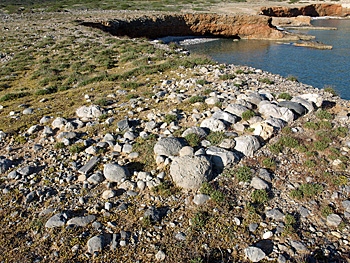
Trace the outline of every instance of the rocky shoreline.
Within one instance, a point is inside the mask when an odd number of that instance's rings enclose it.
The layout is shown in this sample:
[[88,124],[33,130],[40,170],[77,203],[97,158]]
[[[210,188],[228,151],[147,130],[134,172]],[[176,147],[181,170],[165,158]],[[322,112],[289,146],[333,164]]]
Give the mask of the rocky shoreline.
[[[157,77],[157,84],[150,87],[151,95],[124,88],[115,83],[105,99],[109,102],[102,106],[92,103],[98,95],[92,86],[81,94],[81,105],[72,110],[76,113],[63,117],[59,112],[41,118],[21,133],[0,132],[1,210],[1,262],[191,262],[301,262],[349,262],[350,240],[350,186],[349,182],[350,120],[350,103],[329,92],[300,83],[293,77],[286,78],[246,66],[212,64],[178,68],[175,72],[157,73],[148,77],[149,81]],[[21,111],[15,110],[5,118],[16,118],[17,122],[39,110],[35,105],[21,105]],[[156,48],[167,49],[164,45],[152,42]],[[179,48],[175,51],[187,57],[187,52]],[[50,106],[51,101],[44,97],[43,102]]]

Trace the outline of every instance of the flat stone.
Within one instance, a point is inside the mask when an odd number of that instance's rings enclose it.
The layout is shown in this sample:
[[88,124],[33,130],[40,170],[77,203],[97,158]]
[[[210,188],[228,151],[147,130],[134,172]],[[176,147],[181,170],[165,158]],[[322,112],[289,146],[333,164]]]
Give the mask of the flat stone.
[[74,217],[67,221],[67,225],[73,225],[77,226],[84,227],[95,220],[96,218],[96,216],[94,215],[87,215],[89,216],[78,217]]
[[331,214],[327,216],[327,225],[331,227],[338,227],[341,222],[342,222],[342,218],[339,215],[335,214]]
[[95,167],[100,160],[98,157],[95,156],[93,157],[82,167],[77,171],[79,172],[86,175],[87,174]]
[[193,127],[187,128],[182,134],[181,136],[184,137],[190,134],[196,134],[201,138],[205,138],[208,134],[208,133],[205,129],[200,127],[195,126]]
[[350,200],[346,200],[342,202],[342,205],[345,211],[350,213]]
[[227,106],[224,111],[228,112],[239,117],[242,117],[243,112],[248,111],[246,110],[250,110],[248,108],[242,105],[238,104],[231,104]]
[[220,120],[230,124],[233,124],[237,122],[238,121],[238,117],[228,112],[222,111],[216,111],[212,116],[212,118]]
[[213,164],[213,165],[219,169],[223,169],[225,166],[238,162],[240,158],[237,154],[231,151],[214,146],[210,146],[206,151],[206,155],[210,156],[210,160]]
[[166,254],[161,250],[159,250],[155,256],[156,260],[159,261],[164,261],[166,257]]
[[99,173],[95,173],[97,174],[92,174],[88,179],[87,177],[87,181],[92,184],[98,184],[104,181],[104,179],[105,179],[103,175]]
[[76,113],[78,117],[83,119],[98,118],[102,115],[104,114],[104,110],[99,107],[100,106],[94,105],[90,105],[92,106],[83,106],[77,109],[76,112]]

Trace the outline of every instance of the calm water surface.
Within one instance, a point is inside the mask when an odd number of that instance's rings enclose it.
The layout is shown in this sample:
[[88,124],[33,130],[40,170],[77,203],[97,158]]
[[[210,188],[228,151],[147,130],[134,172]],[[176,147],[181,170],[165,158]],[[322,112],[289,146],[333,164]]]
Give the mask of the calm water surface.
[[295,76],[301,82],[320,88],[327,86],[332,86],[342,98],[350,100],[350,20],[328,19],[330,20],[315,20],[311,23],[316,26],[338,27],[338,30],[310,30],[301,32],[316,36],[316,40],[329,45],[333,45],[333,50],[320,50],[301,47],[295,47],[288,43],[284,44],[279,44],[273,41],[268,41],[242,40],[235,42],[230,39],[224,39],[198,44],[185,46],[193,53],[207,54],[216,61],[223,63],[227,63],[239,65],[247,65],[287,77],[288,76]]

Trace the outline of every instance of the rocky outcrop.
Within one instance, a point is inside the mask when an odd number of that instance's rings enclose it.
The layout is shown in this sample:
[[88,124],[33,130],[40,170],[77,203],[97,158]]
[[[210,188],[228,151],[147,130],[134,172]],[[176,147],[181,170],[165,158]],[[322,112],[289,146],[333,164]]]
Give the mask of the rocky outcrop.
[[156,38],[168,36],[211,36],[228,37],[250,39],[280,39],[286,37],[284,33],[276,29],[271,23],[271,18],[263,16],[253,15],[236,15],[232,16],[212,14],[187,14],[181,15],[177,14],[169,15],[160,14],[158,15],[153,15],[127,19],[123,20],[113,20],[98,22],[83,22],[82,25],[96,27],[115,35],[120,36],[139,37]]
[[326,16],[335,16],[344,17],[350,15],[350,9],[340,4],[314,4],[301,7],[295,7],[291,8],[286,6],[268,7],[262,7],[260,14],[262,15],[274,17],[286,17],[309,16],[313,17]]

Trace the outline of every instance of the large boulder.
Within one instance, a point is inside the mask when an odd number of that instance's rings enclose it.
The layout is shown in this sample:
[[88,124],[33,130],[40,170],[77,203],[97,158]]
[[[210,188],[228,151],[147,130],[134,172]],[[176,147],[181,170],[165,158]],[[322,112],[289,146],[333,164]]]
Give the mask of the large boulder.
[[261,146],[259,141],[255,136],[249,135],[243,135],[245,136],[240,136],[235,138],[236,143],[235,150],[242,153],[246,156],[253,156],[254,152],[260,148]]
[[156,143],[154,147],[154,151],[155,155],[160,156],[158,155],[169,156],[176,156],[180,153],[179,152],[186,144],[185,140],[184,140],[180,138],[170,137],[165,137],[167,138],[162,138]]
[[180,187],[187,190],[196,190],[200,188],[203,183],[208,181],[211,179],[212,173],[211,164],[209,160],[206,156],[200,155],[202,156],[188,156],[176,157],[171,164],[170,169],[170,174],[175,184]]
[[300,116],[301,116],[307,113],[307,109],[299,103],[298,102],[288,101],[281,101],[279,104],[280,107],[284,107],[289,109],[291,110]]

